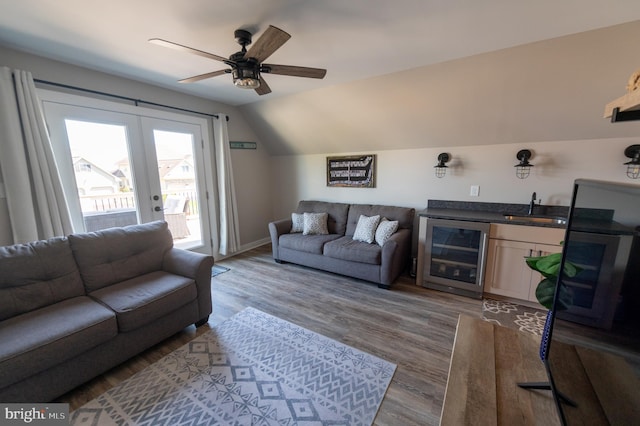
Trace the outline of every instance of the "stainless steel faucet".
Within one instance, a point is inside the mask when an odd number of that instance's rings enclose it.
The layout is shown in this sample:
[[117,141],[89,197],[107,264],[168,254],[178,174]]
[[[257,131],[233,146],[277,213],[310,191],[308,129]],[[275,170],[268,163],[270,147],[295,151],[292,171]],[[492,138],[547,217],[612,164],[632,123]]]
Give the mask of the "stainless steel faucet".
[[537,196],[536,192],[533,192],[532,195],[529,205],[528,215],[532,215],[534,210],[535,204],[535,203]]

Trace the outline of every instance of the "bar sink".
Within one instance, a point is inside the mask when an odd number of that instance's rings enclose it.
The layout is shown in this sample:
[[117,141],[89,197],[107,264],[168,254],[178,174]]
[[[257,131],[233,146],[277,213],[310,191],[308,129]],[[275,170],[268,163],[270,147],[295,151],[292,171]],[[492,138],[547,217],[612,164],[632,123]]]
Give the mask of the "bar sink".
[[503,214],[504,218],[508,221],[521,222],[527,222],[545,224],[566,225],[567,219],[563,217],[555,216],[547,216],[525,215],[519,215]]

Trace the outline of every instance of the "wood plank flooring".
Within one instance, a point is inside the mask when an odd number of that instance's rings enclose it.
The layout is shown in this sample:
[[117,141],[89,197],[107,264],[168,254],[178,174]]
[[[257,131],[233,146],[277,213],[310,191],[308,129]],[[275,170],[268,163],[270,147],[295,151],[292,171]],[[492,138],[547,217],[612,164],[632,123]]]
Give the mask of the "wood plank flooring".
[[58,402],[68,402],[72,411],[195,337],[227,319],[246,307],[251,306],[397,364],[397,369],[375,421],[375,425],[437,425],[440,418],[458,315],[463,313],[473,317],[481,318],[481,301],[426,289],[415,286],[414,279],[405,274],[388,290],[379,289],[375,284],[291,264],[276,264],[272,259],[270,246],[266,245],[220,262],[231,270],[212,278],[213,311],[208,324],[197,329],[193,326],[60,398]]

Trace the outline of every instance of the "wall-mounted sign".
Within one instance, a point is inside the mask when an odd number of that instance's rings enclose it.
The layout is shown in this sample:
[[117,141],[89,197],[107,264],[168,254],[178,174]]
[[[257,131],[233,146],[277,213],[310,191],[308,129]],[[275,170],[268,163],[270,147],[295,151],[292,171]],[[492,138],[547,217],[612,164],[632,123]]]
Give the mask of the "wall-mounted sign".
[[367,155],[331,157],[327,157],[327,186],[343,187],[375,188],[375,178],[376,154],[370,154]]
[[233,149],[256,149],[257,147],[257,143],[255,142],[248,142],[234,141],[230,141],[230,148]]

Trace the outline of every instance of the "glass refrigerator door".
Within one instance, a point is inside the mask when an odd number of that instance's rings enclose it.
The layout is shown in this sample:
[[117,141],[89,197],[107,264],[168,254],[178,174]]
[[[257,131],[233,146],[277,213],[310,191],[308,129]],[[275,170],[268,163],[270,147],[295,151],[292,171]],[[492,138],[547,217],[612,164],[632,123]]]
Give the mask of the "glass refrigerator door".
[[434,226],[432,230],[430,272],[430,276],[437,277],[473,284],[477,283],[478,267],[481,253],[480,251],[483,231],[478,230],[459,228],[453,228],[449,226]]

